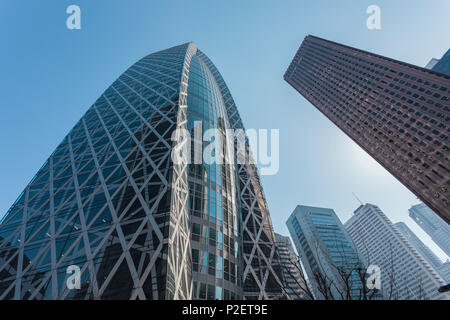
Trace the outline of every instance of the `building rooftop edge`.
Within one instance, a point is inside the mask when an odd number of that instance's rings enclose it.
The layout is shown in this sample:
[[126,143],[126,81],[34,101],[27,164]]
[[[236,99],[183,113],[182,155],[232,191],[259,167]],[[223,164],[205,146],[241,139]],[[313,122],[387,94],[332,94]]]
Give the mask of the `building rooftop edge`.
[[387,57],[380,54],[378,54],[364,50],[356,48],[351,46],[336,42],[313,35],[309,34],[305,37],[305,41],[308,37],[313,38],[333,44],[340,46],[357,51],[363,53],[372,55],[382,59],[388,60],[388,61],[401,64],[410,67],[426,72],[434,74],[447,79],[450,79],[450,76],[446,74],[436,71],[422,67],[402,61]]

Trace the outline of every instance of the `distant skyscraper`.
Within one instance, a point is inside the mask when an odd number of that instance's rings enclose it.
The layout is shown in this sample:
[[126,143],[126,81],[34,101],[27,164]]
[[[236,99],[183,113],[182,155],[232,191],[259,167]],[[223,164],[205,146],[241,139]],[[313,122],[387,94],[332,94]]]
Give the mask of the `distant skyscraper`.
[[417,205],[412,206],[409,210],[409,216],[423,229],[442,250],[450,257],[450,226],[437,215],[428,207],[422,203]]
[[[350,293],[353,299],[360,298],[361,283],[356,272],[354,271],[356,267],[365,267],[364,263],[360,261],[360,259],[350,237],[332,208],[331,209],[305,206],[297,206],[294,211],[287,220],[287,225],[292,238],[299,254],[303,266],[315,297],[319,299],[323,299],[327,297],[328,292],[323,289],[325,283],[331,285],[330,291],[334,299],[345,299],[346,285],[342,275],[350,275],[349,281]],[[344,292],[344,298],[339,292]],[[326,282],[319,280],[324,278]]]
[[[225,139],[226,129],[243,129],[242,121],[227,86],[213,63],[192,42],[148,55],[134,64],[112,84],[78,122],[44,164],[7,213],[0,224],[0,299],[268,299],[282,296],[282,276],[271,223],[256,165],[239,164],[231,156],[234,146]],[[211,163],[187,164],[178,151],[179,145],[186,142],[179,129],[193,131],[196,120],[204,130],[211,128],[218,129],[224,145],[216,154],[222,161]],[[79,267],[81,272],[81,290],[72,290],[65,285],[69,266]],[[193,137],[192,150],[201,150],[208,145]]]
[[410,229],[404,222],[399,222],[394,224],[394,225],[403,235],[414,247],[438,272],[443,263],[430,249],[430,248],[423,243]]
[[312,36],[307,36],[295,56],[284,76],[285,80],[401,182],[444,219],[450,223],[450,200],[448,160],[450,156],[448,133],[450,122],[450,76],[423,68]]
[[287,293],[292,300],[299,300],[308,299],[308,295],[304,291],[307,285],[305,278],[302,274],[301,266],[298,260],[298,257],[292,245],[290,238],[279,234],[275,233],[277,247],[278,247],[285,285],[285,289]]
[[427,69],[433,69],[433,68],[439,61],[439,59],[432,58],[425,67]]
[[360,206],[354,213],[354,215],[345,223],[345,227],[357,246],[358,250],[370,264],[378,265],[381,270],[381,282],[382,290],[386,299],[450,299],[450,293],[439,293],[437,289],[446,282],[440,275],[419,253],[377,206],[370,204],[366,204]]
[[434,64],[431,68],[432,70],[449,75],[450,75],[450,48],[443,56],[443,57]]

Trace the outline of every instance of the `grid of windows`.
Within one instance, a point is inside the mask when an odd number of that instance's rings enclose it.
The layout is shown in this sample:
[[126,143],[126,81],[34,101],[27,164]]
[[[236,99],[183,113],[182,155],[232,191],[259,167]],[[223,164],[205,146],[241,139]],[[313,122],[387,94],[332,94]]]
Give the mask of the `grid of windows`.
[[422,203],[417,205],[412,206],[409,210],[409,216],[422,228],[443,251],[450,257],[450,226],[428,207]]
[[442,74],[311,36],[305,39],[284,76],[286,81],[290,84],[406,186],[449,223],[449,197],[450,176],[449,161],[450,105],[450,76]]
[[444,300],[449,299],[450,295],[447,293],[439,293],[437,290],[440,286],[445,284],[445,280],[438,273],[419,253],[400,232],[377,206],[370,204],[361,205],[354,213],[355,213],[345,224],[346,229],[352,238],[359,251],[370,263],[379,266],[381,270],[381,282],[382,290],[386,299],[440,299]]
[[[352,240],[347,233],[339,219],[332,209],[303,206],[297,206],[287,221],[287,225],[299,253],[301,261],[307,276],[312,286],[313,292],[316,298],[321,299],[326,295],[323,285],[322,279],[326,279],[326,283],[330,286],[331,295],[336,299],[345,298],[345,296],[341,296],[342,292],[349,293],[352,299],[362,299],[361,279],[356,270],[364,266],[364,262],[360,258],[356,249],[352,244]],[[380,298],[379,293],[372,297],[376,299]]]
[[[275,238],[269,212],[256,165],[252,164],[236,165],[236,183],[238,192],[240,228],[239,232],[242,236],[242,259],[244,263],[242,275],[243,283],[244,299],[278,299],[286,297],[281,288],[283,280],[278,252],[276,247]],[[244,129],[237,107],[225,82],[215,66],[203,52],[198,51],[197,55],[203,60],[212,73],[221,92],[228,116],[231,129]],[[247,142],[245,153],[246,159],[250,157],[251,151]]]
[[290,238],[276,233],[275,235],[280,256],[283,273],[285,284],[285,290],[289,296],[293,300],[305,300],[311,298],[307,292],[305,292],[307,284],[303,275],[302,269],[297,256],[292,246]]
[[430,264],[432,266],[437,270],[441,267],[442,261],[431,251],[429,247],[424,244],[409,228],[404,222],[398,222],[393,225],[402,233],[402,234],[414,247]]

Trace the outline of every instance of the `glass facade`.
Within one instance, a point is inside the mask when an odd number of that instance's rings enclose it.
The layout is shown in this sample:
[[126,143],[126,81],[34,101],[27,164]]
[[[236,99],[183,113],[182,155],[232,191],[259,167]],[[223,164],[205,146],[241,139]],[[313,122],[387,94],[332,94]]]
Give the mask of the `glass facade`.
[[[0,299],[223,299],[270,298],[281,293],[281,282],[274,270],[279,267],[269,215],[255,167],[238,167],[230,151],[236,147],[228,141],[210,157],[229,160],[227,164],[203,162],[189,165],[177,151],[184,138],[180,132],[184,130],[194,131],[196,123],[202,122],[202,133],[211,128],[217,129],[221,138],[226,136],[226,129],[242,128],[242,123],[228,88],[212,62],[191,42],[146,56],[127,69],[101,96],[78,122],[48,159],[3,218],[0,225]],[[255,214],[266,217],[264,223],[249,230],[247,224]],[[252,239],[254,248],[269,247],[269,251],[256,251],[243,248],[243,237]],[[248,277],[257,283],[256,289],[248,295],[245,290]],[[207,143],[193,139],[192,149],[208,150]],[[80,275],[80,288],[70,289],[68,284],[75,275]],[[257,210],[247,204],[258,200],[261,204]],[[251,184],[257,191],[250,194],[246,184]],[[265,268],[255,265],[256,260],[265,262]]]
[[441,267],[443,263],[431,250],[428,246],[423,243],[407,225],[403,222],[398,222],[394,224],[394,225],[411,244],[427,261],[431,266],[437,270]]
[[[237,163],[235,170],[237,175],[236,182],[238,205],[238,224],[242,242],[242,255],[243,267],[241,275],[244,299],[248,300],[259,299],[284,299],[282,271],[280,265],[280,259],[276,245],[275,237],[264,193],[256,165],[251,163],[242,164]],[[226,84],[216,67],[204,53],[198,50],[197,54],[205,63],[213,75],[220,90],[226,108],[231,129],[238,130],[245,130],[236,105]],[[242,151],[246,159],[250,159],[251,151],[247,140],[245,150],[237,150],[235,145],[235,155]]]
[[[211,72],[204,62],[198,56],[193,56],[190,67],[188,91],[188,127],[191,137],[195,136],[195,125],[199,125],[204,134],[208,129],[216,129],[222,143],[222,150],[213,150],[211,157],[221,158],[213,163],[189,164],[189,178],[191,223],[192,229],[191,240],[193,263],[194,299],[240,299],[242,295],[241,280],[238,276],[239,258],[239,243],[235,175],[235,167],[231,158],[233,145],[228,144],[229,140],[226,136],[226,129],[230,129],[227,113],[220,90]],[[197,145],[201,145],[201,151],[206,153],[208,143],[203,141],[191,141],[192,160]]]
[[446,254],[450,258],[450,225],[443,220],[434,212],[430,208],[421,202],[420,204],[414,205],[409,209],[409,214],[410,218],[416,222]]
[[[288,228],[299,253],[302,264],[305,269],[308,278],[312,285],[313,293],[317,299],[327,299],[332,296],[335,299],[346,299],[346,294],[351,295],[351,299],[361,299],[362,295],[361,282],[360,277],[356,270],[358,268],[365,268],[365,263],[358,254],[356,248],[353,246],[352,241],[339,219],[332,209],[303,206],[297,206],[287,221]],[[328,296],[324,289],[325,284],[330,286]],[[373,297],[379,298],[378,294]]]
[[[185,281],[178,287],[174,280],[191,269],[180,270],[165,258],[169,253],[167,242],[173,232],[188,232],[188,225],[180,223],[178,230],[174,230],[172,223],[174,193],[170,183],[173,167],[170,157],[171,145],[167,142],[176,127],[180,101],[179,86],[188,45],[184,45],[143,58],[124,73],[109,87],[68,134],[42,167],[4,218],[0,227],[0,299],[167,299],[190,296],[190,284]],[[77,266],[81,272],[81,289],[71,291],[66,284],[68,266]],[[190,259],[175,261],[189,266]],[[179,213],[186,215],[188,210]]]
[[432,66],[432,70],[449,75],[450,75],[450,48],[436,64]]

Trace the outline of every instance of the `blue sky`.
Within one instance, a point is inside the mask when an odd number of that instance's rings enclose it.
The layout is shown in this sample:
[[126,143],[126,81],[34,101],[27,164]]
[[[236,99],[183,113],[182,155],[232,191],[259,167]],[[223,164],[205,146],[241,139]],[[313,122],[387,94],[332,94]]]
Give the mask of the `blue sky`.
[[[449,47],[448,36],[450,29],[450,0],[409,1],[365,0],[317,1],[289,0],[275,1],[265,0],[227,1],[193,0],[176,1],[136,0],[125,1],[113,0],[0,0],[0,38],[2,45],[0,52],[0,147],[2,154],[0,161],[0,217],[6,211],[47,158],[76,122],[108,86],[133,63],[149,53],[192,40],[215,63],[229,86],[247,128],[280,128],[280,169],[278,175],[261,177],[276,232],[288,234],[285,221],[297,204],[334,208],[342,221],[346,221],[359,204],[351,193],[355,192],[362,201],[377,204],[393,222],[403,221],[441,257],[446,257],[407,215],[408,208],[419,200],[357,146],[283,80],[284,73],[304,37],[311,34],[414,64],[424,66],[432,57],[440,58]],[[80,5],[82,14],[82,30],[66,29],[66,8],[72,4]],[[381,30],[367,30],[366,25],[366,9],[371,3],[381,7]]]

